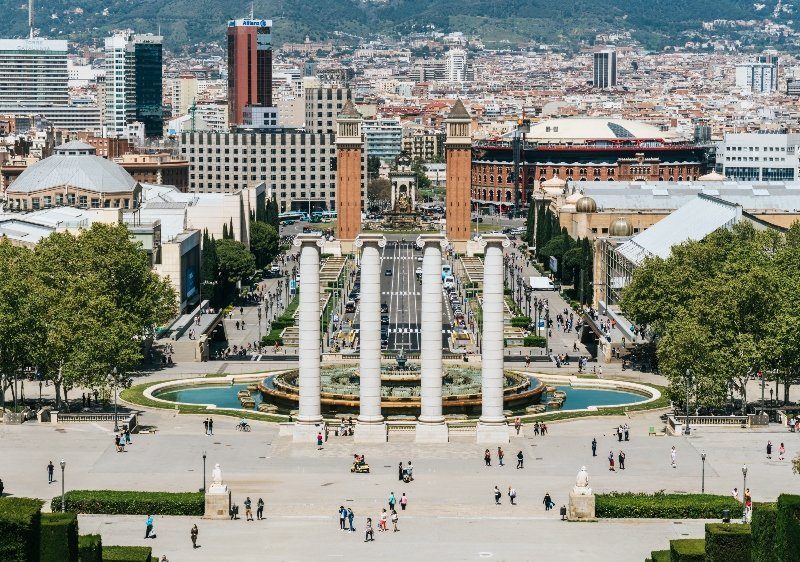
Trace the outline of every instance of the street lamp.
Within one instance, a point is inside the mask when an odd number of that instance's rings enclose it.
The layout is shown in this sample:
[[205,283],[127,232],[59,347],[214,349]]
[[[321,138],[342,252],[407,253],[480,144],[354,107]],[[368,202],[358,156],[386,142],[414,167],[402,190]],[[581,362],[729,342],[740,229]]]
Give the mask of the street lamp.
[[689,411],[690,389],[691,382],[692,376],[690,369],[687,368],[685,373],[686,391],[686,415],[685,434],[690,434]]
[[114,397],[114,431],[115,433],[119,431],[118,421],[117,416],[117,369],[115,366],[112,370]]
[[202,456],[203,460],[203,490],[205,493],[206,489],[206,459],[207,455],[205,449]]
[[743,465],[741,470],[742,470],[743,479],[742,496],[742,502],[744,506],[744,504],[746,491],[746,482],[747,474],[748,470],[747,465]]
[[706,454],[704,451],[702,454],[701,452],[702,468],[702,472],[701,489],[701,493],[704,493],[704,489],[705,469]]
[[60,464],[62,474],[61,479],[62,487],[61,506],[61,510],[63,514],[65,511],[65,487],[64,478],[66,462],[64,459],[61,459]]

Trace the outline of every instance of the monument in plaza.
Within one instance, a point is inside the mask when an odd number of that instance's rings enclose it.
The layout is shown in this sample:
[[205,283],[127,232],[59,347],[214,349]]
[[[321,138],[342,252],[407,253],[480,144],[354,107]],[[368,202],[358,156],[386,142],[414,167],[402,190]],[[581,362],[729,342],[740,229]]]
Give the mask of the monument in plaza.
[[576,484],[570,492],[567,514],[568,521],[591,521],[595,520],[595,497],[589,484],[589,476],[586,467],[582,466],[576,477]]
[[212,471],[212,482],[205,494],[205,501],[204,518],[209,519],[228,519],[230,516],[231,500],[231,492],[226,484],[223,483],[222,476],[222,471],[219,463],[217,463]]
[[396,157],[393,169],[388,173],[391,186],[390,210],[384,213],[384,225],[389,229],[419,229],[420,218],[416,208],[416,173],[413,169],[411,157],[404,151]]

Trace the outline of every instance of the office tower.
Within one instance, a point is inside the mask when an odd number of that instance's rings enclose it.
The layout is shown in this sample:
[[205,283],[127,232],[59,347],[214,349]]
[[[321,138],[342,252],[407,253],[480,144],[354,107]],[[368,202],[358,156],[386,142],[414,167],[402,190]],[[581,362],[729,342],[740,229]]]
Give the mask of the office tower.
[[25,39],[0,39],[0,106],[39,106],[46,105],[67,106],[69,101],[67,59],[67,41],[35,38]]
[[124,133],[126,124],[133,121],[134,109],[133,88],[128,47],[128,38],[124,35],[115,35],[105,39],[105,67],[106,71],[105,90],[105,104],[104,125],[108,136],[116,136]]
[[463,82],[467,80],[467,53],[462,49],[450,49],[445,56],[445,77],[448,82]]
[[198,93],[198,79],[193,75],[183,75],[171,81],[171,101],[173,118],[188,114],[189,109],[196,100]]
[[245,106],[250,106],[272,107],[272,71],[271,20],[240,19],[238,20],[229,20],[227,36],[228,70],[228,97],[229,121],[231,125],[244,125]]
[[749,88],[752,93],[763,94],[777,91],[778,85],[778,75],[779,59],[777,55],[774,51],[768,51],[759,56],[755,62],[736,65],[735,74],[735,82],[737,87],[742,87]]
[[310,132],[319,133],[335,133],[337,117],[342,111],[347,101],[351,99],[351,92],[348,88],[336,86],[337,87],[321,87],[305,88],[305,129]]
[[608,48],[593,53],[593,86],[597,88],[604,88],[615,87],[617,84],[617,55],[616,50],[612,48]]

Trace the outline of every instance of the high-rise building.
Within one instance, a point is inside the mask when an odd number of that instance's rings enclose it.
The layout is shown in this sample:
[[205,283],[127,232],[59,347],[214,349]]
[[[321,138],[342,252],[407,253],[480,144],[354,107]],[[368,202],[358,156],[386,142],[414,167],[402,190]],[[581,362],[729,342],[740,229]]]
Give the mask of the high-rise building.
[[118,34],[105,39],[105,106],[104,125],[108,135],[117,136],[125,133],[128,125],[134,122],[141,122],[144,126],[146,137],[160,137],[163,131],[162,84],[162,37],[149,34],[133,35]]
[[445,77],[448,82],[463,82],[467,80],[467,53],[462,49],[450,49],[445,56]]
[[240,19],[238,20],[229,20],[227,36],[228,74],[228,97],[229,121],[231,125],[244,125],[245,106],[250,106],[272,107],[272,69],[271,20]]
[[69,101],[67,59],[67,41],[36,38],[24,39],[0,39],[0,106],[14,105],[19,106],[40,106],[44,105],[67,106]]
[[617,86],[617,54],[615,48],[607,48],[593,53],[593,86],[597,88],[608,88]]
[[752,93],[763,94],[777,91],[778,85],[778,77],[779,59],[777,54],[772,51],[769,51],[759,56],[755,62],[740,64],[736,65],[735,74],[735,82],[737,87],[749,88]]
[[347,101],[351,99],[351,94],[349,89],[337,86],[335,87],[321,87],[305,88],[305,129],[310,132],[319,133],[335,133],[337,117],[341,112]]
[[363,121],[362,128],[366,149],[370,156],[376,156],[384,160],[392,160],[403,151],[403,131],[399,118],[384,118],[382,119],[373,119]]
[[172,116],[176,117],[188,114],[189,109],[196,100],[198,93],[198,83],[197,78],[193,75],[182,75],[171,81],[171,94]]

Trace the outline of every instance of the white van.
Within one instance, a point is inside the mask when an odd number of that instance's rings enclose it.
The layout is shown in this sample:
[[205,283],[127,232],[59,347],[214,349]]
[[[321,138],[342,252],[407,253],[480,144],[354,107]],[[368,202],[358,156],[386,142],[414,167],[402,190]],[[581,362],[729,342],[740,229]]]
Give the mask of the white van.
[[455,281],[454,277],[452,275],[445,277],[445,278],[443,282],[443,287],[446,289],[454,289],[455,287]]

